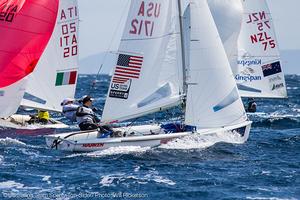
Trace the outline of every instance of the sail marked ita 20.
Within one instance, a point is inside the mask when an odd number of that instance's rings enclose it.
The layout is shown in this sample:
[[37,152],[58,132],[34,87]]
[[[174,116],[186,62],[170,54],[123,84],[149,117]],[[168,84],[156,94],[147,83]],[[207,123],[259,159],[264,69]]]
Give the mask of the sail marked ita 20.
[[60,38],[60,47],[64,48],[63,55],[64,58],[67,58],[71,56],[76,56],[78,53],[78,49],[77,30],[77,23],[78,13],[76,5],[71,7],[66,8],[68,9],[62,9],[61,12],[60,16],[60,20],[66,22],[61,24],[61,31],[62,35]]

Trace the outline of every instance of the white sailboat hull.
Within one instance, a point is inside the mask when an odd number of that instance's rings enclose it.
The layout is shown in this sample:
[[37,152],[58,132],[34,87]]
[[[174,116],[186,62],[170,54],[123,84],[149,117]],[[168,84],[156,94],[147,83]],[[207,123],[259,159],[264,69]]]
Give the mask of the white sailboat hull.
[[26,123],[30,120],[31,117],[29,115],[25,115],[15,114],[6,119],[0,119],[0,137],[12,137],[21,135],[32,136],[43,135],[54,134],[56,129],[68,128],[69,126],[61,122],[51,119],[49,123],[47,124],[39,124],[41,123],[30,124]]
[[[98,131],[75,132],[50,135],[45,136],[47,146],[53,149],[74,152],[86,152],[99,151],[114,147],[134,146],[141,147],[156,147],[162,144],[165,144],[175,139],[194,134],[212,134],[216,135],[229,134],[236,134],[239,128],[243,131],[239,133],[239,143],[243,143],[248,140],[251,124],[251,122],[246,122],[238,125],[215,129],[205,129],[199,130],[195,132],[187,131],[189,132],[167,133],[164,132],[159,125],[153,125],[135,126],[130,128],[131,133],[135,134],[120,137],[98,138]],[[127,129],[118,128],[113,131],[123,130],[122,133],[126,133]]]

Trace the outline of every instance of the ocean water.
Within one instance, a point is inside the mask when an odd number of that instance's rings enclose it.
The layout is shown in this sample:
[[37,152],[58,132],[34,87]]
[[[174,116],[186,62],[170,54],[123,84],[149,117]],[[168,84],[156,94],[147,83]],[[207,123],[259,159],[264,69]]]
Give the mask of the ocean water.
[[[259,114],[249,116],[254,121],[249,140],[244,144],[236,144],[218,143],[218,138],[194,136],[155,149],[133,147],[109,149],[101,152],[83,153],[69,153],[51,150],[47,148],[43,137],[36,137],[22,136],[15,138],[6,138],[0,139],[0,199],[110,199],[229,199],[254,199],[289,200],[300,199],[300,76],[290,74],[287,78],[289,100],[257,100],[259,108]],[[99,108],[103,107],[109,79],[107,76],[102,76],[100,81],[95,82],[95,75],[80,75],[77,93],[77,98],[88,93],[96,98],[95,105]],[[135,123],[150,123],[154,121],[164,121],[171,118],[177,120],[180,113],[177,109],[167,111],[139,119]],[[69,130],[73,130],[77,128],[74,123]],[[54,116],[60,120],[60,116]]]

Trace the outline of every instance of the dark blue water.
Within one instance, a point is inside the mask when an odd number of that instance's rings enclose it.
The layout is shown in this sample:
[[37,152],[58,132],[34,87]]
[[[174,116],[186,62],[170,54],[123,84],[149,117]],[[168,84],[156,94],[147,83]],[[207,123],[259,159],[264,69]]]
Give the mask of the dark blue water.
[[[183,140],[176,145],[153,149],[143,148],[117,148],[100,152],[76,154],[48,150],[42,137],[20,137],[16,139],[0,139],[0,199],[229,199],[300,199],[300,76],[287,76],[289,99],[285,100],[258,100],[259,112],[266,113],[250,116],[254,122],[249,140],[244,144],[230,144],[220,143],[212,145],[217,141],[213,138],[194,138],[190,140]],[[103,82],[97,82],[94,89],[90,89],[95,76],[80,76],[77,94],[78,98],[87,92],[95,97],[97,107],[102,107],[104,103],[104,97],[107,89],[108,77],[102,77]],[[175,109],[170,111],[139,119],[138,123],[149,122],[154,119],[177,118],[179,111]],[[77,127],[73,125],[73,130]]]

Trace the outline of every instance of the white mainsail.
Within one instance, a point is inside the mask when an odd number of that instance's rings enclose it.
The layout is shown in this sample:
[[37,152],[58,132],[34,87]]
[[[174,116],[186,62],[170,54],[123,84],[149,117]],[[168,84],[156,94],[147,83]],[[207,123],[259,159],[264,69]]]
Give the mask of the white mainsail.
[[73,98],[75,93],[77,79],[78,63],[78,40],[79,18],[77,0],[59,0],[59,10],[54,31],[48,44],[34,72],[30,75],[24,98],[21,104],[22,106],[53,111],[61,112],[61,106],[60,104],[63,99],[67,97]]
[[196,126],[201,129],[210,128],[217,128],[232,125],[236,125],[246,121],[247,119],[245,111],[236,86],[224,48],[211,14],[206,0],[191,0],[190,8],[191,10],[191,33],[190,56],[190,77],[188,80],[188,86],[187,101],[185,119],[185,124]]
[[240,33],[242,22],[243,15],[243,11],[242,4],[240,0],[208,0],[208,4],[213,17],[215,22],[224,47],[232,69],[232,70],[235,75],[238,71],[237,66],[238,44],[238,40]]
[[158,111],[161,109],[177,105],[181,102],[182,88],[182,69],[180,33],[178,7],[177,2],[170,0],[158,0],[154,2],[149,0],[143,1],[132,1],[123,35],[120,43],[118,59],[110,85],[102,117],[102,122],[106,123],[114,121],[120,121],[138,117],[150,113]]
[[286,85],[280,58],[279,50],[274,28],[272,17],[265,0],[243,0],[242,3],[244,11],[241,31],[238,42],[238,49],[239,49],[237,62],[238,66],[238,72],[235,76],[239,89],[240,93],[242,97],[253,97],[276,98],[282,98],[287,97]]
[[208,0],[210,8],[224,46],[238,85],[240,94],[243,97],[283,98],[287,96],[284,75],[281,66],[279,52],[272,19],[267,4],[265,0],[256,0],[252,1],[248,0],[239,1],[233,0]]

